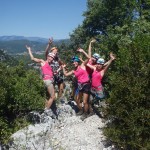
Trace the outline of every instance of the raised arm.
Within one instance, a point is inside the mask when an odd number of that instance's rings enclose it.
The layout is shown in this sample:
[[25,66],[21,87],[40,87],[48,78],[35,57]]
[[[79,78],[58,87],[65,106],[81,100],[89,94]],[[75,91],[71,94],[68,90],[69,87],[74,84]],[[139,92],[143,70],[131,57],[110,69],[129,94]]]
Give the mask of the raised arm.
[[83,60],[81,65],[83,66],[87,65],[88,62],[90,58],[89,56],[83,49],[79,48],[78,47],[77,51],[83,53],[87,58],[84,62]]
[[87,65],[89,61],[89,59],[86,59],[86,60],[82,62],[81,66],[87,66]]
[[92,47],[92,43],[96,42],[95,38],[94,40],[93,38],[90,42],[88,50],[88,54],[90,58],[92,57],[92,53],[91,52],[92,48],[90,47]]
[[62,66],[64,76],[67,76],[65,77],[72,75],[73,74],[73,70],[69,72],[68,73],[65,69],[66,65],[65,64],[63,65]]
[[48,54],[51,44],[52,46],[53,38],[50,38],[47,46],[45,50],[45,57],[46,59]]
[[30,47],[26,45],[26,47],[29,53],[31,60],[32,60],[38,63],[44,63],[44,60],[40,59],[34,57],[31,50],[31,47]]
[[81,55],[80,54],[79,58],[82,63],[85,61],[83,60]]
[[91,65],[88,63],[87,62],[87,66],[93,70],[97,69],[96,68],[95,66]]
[[82,49],[80,48],[78,48],[77,51],[84,54],[88,60],[89,59],[90,59],[89,55]]
[[113,62],[116,58],[112,52],[110,54],[110,60],[108,61],[104,64],[104,68],[103,71],[102,76],[105,74],[112,62],[112,60]]

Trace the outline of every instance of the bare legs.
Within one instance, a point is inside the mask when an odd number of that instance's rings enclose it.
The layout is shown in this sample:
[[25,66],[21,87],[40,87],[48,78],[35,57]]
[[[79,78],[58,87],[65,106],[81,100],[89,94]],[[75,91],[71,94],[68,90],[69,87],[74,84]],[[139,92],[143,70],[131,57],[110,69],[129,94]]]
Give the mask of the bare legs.
[[82,105],[81,100],[83,96],[83,98],[84,112],[87,113],[88,111],[88,102],[89,94],[79,92],[79,94],[76,99],[76,101],[77,105],[80,110],[82,109]]
[[46,102],[45,107],[49,109],[51,106],[55,98],[55,93],[54,86],[52,85],[50,86],[48,86],[47,89],[50,96],[50,97]]
[[62,96],[64,88],[64,83],[59,83],[61,84],[58,84],[59,93],[58,94],[59,98]]
[[82,110],[82,105],[81,101],[82,97],[82,93],[80,91],[78,95],[77,95],[75,100],[79,109]]
[[84,112],[87,113],[88,111],[88,100],[89,94],[84,93],[83,96],[83,100],[84,108]]

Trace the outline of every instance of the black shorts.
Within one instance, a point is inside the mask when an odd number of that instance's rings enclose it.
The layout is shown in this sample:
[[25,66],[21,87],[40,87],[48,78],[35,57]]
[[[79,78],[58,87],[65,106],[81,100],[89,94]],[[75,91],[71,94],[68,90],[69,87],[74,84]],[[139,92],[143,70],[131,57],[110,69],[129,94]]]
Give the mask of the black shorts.
[[78,88],[79,92],[81,92],[89,94],[90,92],[91,85],[90,82],[85,82],[87,83],[78,83]]
[[60,84],[64,82],[62,81],[64,81],[62,76],[54,76],[54,84]]

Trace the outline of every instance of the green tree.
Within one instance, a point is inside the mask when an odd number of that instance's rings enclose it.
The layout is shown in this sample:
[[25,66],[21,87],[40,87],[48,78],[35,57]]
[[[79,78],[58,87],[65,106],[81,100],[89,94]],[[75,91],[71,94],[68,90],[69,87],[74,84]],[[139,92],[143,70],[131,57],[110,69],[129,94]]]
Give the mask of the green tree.
[[0,63],[0,75],[1,73],[0,80],[0,95],[1,99],[0,108],[0,128],[3,130],[0,130],[0,141],[3,143],[8,141],[10,135],[21,128],[27,125],[27,122],[26,117],[30,111],[37,110],[41,110],[44,108],[44,104],[46,95],[43,83],[38,74],[37,71],[25,69],[23,64],[21,62],[18,66],[10,67],[2,63]]
[[[113,40],[117,46],[117,60],[113,69],[114,71],[109,74],[109,79],[111,87],[110,96],[107,101],[108,105],[107,110],[107,117],[111,120],[107,125],[105,132],[109,139],[115,143],[119,148],[128,149],[150,149],[149,141],[150,136],[149,131],[150,123],[149,125],[150,117],[150,113],[149,109],[150,101],[149,103],[150,95],[149,85],[150,83],[149,78],[150,70],[150,66],[149,62],[150,56],[150,46],[149,42],[150,38],[149,34],[150,30],[149,22],[143,19],[133,22],[130,26],[124,27],[117,27],[114,31],[114,35],[111,31],[110,38],[113,44]],[[132,36],[129,34],[125,35],[121,33],[125,33],[128,30],[133,32]]]

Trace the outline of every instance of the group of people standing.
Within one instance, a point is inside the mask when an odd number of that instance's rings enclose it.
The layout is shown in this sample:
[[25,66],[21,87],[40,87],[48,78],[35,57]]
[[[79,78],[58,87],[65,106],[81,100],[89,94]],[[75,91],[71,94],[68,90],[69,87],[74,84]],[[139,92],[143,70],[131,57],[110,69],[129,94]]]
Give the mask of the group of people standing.
[[115,61],[115,57],[113,53],[110,53],[110,58],[111,59],[106,62],[103,58],[102,59],[98,53],[94,53],[92,56],[91,50],[92,42],[93,44],[96,40],[95,39],[91,40],[89,45],[88,52],[87,54],[82,48],[78,48],[77,50],[78,52],[83,54],[86,58],[84,61],[83,59],[78,57],[79,56],[73,56],[71,60],[72,65],[73,63],[74,69],[70,71],[69,72],[66,68],[66,64],[62,62],[58,56],[58,49],[55,47],[50,48],[52,44],[53,40],[51,38],[45,51],[46,59],[46,60],[36,58],[32,55],[31,48],[27,46],[26,47],[32,60],[36,62],[41,64],[41,68],[43,76],[43,80],[48,92],[50,97],[49,98],[46,102],[45,107],[47,109],[51,108],[52,103],[54,102],[55,96],[55,84],[59,85],[58,86],[59,92],[59,97],[61,97],[63,92],[64,87],[64,83],[63,76],[67,77],[70,76],[74,76],[76,82],[73,85],[73,97],[76,103],[79,110],[78,114],[76,115],[81,115],[81,119],[84,120],[89,114],[94,112],[93,111],[91,105],[92,99],[96,97],[97,99],[101,99],[105,97],[104,92],[102,84],[102,81],[103,77],[108,69],[108,68],[114,59]]

